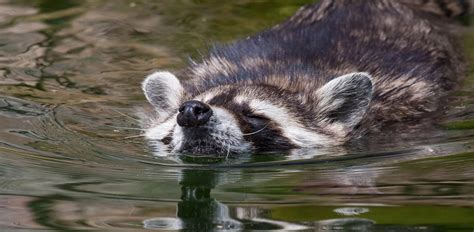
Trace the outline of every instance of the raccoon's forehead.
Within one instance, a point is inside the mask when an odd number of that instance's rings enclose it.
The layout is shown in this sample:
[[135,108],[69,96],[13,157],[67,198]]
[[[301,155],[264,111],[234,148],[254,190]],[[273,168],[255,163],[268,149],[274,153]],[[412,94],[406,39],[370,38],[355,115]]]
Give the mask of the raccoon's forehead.
[[264,99],[268,101],[274,100],[278,101],[278,96],[281,95],[276,92],[279,92],[273,88],[275,87],[267,86],[220,86],[215,88],[208,90],[194,97],[194,101],[195,100],[201,101],[212,105],[222,103],[220,104],[231,102],[239,104],[246,103],[253,99]]
[[202,93],[198,95],[193,98],[195,100],[201,101],[207,103],[208,103],[216,97],[222,96],[226,95],[227,97],[233,95],[235,95],[236,89],[231,86],[220,86],[210,89],[209,89]]

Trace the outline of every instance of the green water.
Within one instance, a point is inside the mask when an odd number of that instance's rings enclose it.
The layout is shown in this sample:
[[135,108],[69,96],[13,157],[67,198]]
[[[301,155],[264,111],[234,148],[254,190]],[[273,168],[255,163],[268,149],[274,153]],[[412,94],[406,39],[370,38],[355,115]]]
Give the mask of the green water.
[[[248,230],[283,231],[291,230],[312,231],[474,231],[474,68],[450,99],[441,122],[431,128],[411,128],[407,131],[387,131],[374,138],[366,138],[359,147],[320,150],[308,149],[271,154],[245,155],[224,159],[182,156],[154,156],[137,129],[138,124],[133,117],[146,103],[140,89],[140,83],[146,75],[156,69],[178,71],[185,66],[188,58],[198,59],[212,43],[242,38],[282,21],[310,0],[249,1],[185,0],[136,1],[0,0],[0,231],[123,231],[172,230],[201,231]],[[474,26],[460,27],[467,59],[474,63]]]

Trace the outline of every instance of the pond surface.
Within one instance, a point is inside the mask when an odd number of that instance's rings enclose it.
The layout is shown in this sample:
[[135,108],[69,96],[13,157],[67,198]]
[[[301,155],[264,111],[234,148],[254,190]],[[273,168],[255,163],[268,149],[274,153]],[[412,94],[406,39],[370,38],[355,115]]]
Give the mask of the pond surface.
[[[210,44],[244,37],[283,20],[310,0],[251,1],[175,0],[144,1],[0,0],[0,231],[121,231],[176,230],[200,231],[247,230],[285,231],[290,230],[315,231],[474,231],[474,69],[470,68],[468,75],[447,103],[439,123],[429,129],[416,127],[401,131],[387,130],[375,138],[366,138],[360,146],[321,150],[307,149],[282,153],[246,155],[226,158],[213,158],[182,156],[154,156],[140,135],[135,114],[147,105],[140,89],[140,83],[146,75],[156,69],[165,69],[177,72],[186,65],[188,57],[196,58],[205,53]],[[468,60],[474,64],[474,26],[462,26],[460,31]]]

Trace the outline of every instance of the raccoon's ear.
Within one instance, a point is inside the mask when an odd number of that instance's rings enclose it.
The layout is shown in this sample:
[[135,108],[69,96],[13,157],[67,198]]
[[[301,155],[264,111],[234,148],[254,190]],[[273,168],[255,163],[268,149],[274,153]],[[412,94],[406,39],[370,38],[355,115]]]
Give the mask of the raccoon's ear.
[[160,115],[169,114],[178,109],[183,96],[184,91],[183,87],[178,79],[172,73],[163,71],[164,72],[156,72],[146,77],[142,84],[142,89],[147,99],[150,103]]
[[316,109],[318,110],[318,119],[335,130],[339,130],[344,135],[351,131],[354,127],[358,125],[364,116],[368,108],[372,98],[373,90],[373,86],[370,74],[358,72],[360,73],[352,73],[335,78],[316,91],[316,96],[318,100]]

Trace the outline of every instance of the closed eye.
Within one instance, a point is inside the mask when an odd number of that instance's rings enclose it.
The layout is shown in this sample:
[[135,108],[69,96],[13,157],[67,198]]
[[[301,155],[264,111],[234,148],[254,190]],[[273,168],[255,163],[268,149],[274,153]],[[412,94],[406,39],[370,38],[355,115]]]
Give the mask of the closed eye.
[[248,136],[257,134],[265,130],[270,122],[271,121],[267,118],[261,115],[248,112],[249,113],[244,113],[243,116],[244,121],[246,121],[250,127],[250,132],[248,133],[243,134],[244,136]]
[[269,119],[261,115],[255,114],[244,114],[243,116],[243,120],[247,122],[253,130],[258,130],[264,128],[270,121]]
[[243,115],[247,118],[248,118],[256,120],[267,120],[269,119],[261,115],[252,113],[247,113]]
[[268,122],[269,120],[269,118],[268,118],[263,115],[259,113],[257,113],[253,110],[246,104],[245,104],[240,107],[242,107],[240,113],[242,115],[242,119],[255,126],[262,126]]

